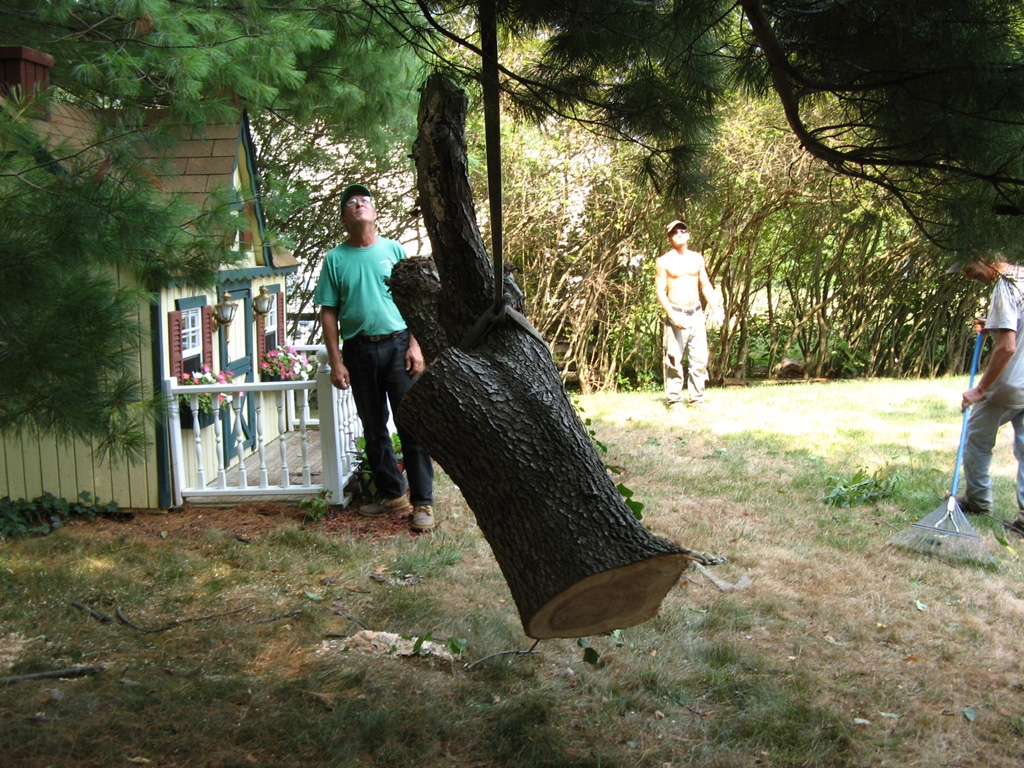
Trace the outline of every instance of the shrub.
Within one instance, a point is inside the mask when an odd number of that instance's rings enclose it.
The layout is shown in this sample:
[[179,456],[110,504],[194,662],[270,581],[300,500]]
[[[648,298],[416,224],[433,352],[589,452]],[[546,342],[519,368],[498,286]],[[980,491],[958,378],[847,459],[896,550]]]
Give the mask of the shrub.
[[102,505],[93,501],[90,492],[84,491],[79,494],[77,501],[69,502],[48,492],[30,501],[23,499],[13,501],[8,497],[0,498],[0,540],[30,535],[45,535],[62,526],[73,517],[80,517],[92,521],[100,514],[115,514],[118,510],[118,505],[112,501]]

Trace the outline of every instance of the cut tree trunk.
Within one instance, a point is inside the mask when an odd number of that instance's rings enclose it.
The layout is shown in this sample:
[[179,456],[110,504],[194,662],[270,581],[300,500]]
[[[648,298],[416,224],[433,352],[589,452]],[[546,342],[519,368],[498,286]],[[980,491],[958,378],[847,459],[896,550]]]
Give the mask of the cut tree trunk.
[[[518,314],[504,317],[476,344],[463,343],[470,329],[493,302],[493,272],[477,226],[467,170],[464,134],[466,95],[436,74],[424,86],[419,115],[419,136],[413,151],[417,165],[419,200],[433,248],[433,258],[406,259],[395,267],[390,283],[395,300],[421,345],[428,367],[409,392],[395,415],[461,489],[507,581],[527,635],[536,638],[587,636],[633,625],[652,617],[695,553],[650,533],[629,509],[608,474],[568,396],[548,348]],[[504,285],[511,307],[521,307],[521,295],[507,272]]]

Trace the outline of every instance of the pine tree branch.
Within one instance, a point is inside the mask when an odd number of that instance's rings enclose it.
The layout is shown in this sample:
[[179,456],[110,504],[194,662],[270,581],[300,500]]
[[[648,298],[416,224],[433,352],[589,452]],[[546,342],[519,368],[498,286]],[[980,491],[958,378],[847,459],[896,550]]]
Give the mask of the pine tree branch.
[[[801,97],[793,88],[790,80],[810,82],[799,76],[789,61],[764,12],[761,0],[738,0],[767,61],[773,87],[783,108],[788,124],[804,148],[815,157],[824,161],[846,175],[870,181],[886,189],[897,196],[908,212],[913,213],[906,205],[906,197],[898,191],[899,185],[886,181],[880,173],[873,173],[863,169],[871,167],[897,168],[933,172],[939,175],[956,176],[982,182],[997,188],[1002,185],[1024,188],[1024,178],[995,173],[984,173],[955,162],[940,162],[923,159],[902,159],[897,156],[898,146],[866,148],[848,151],[837,150],[817,138],[824,129],[810,130],[801,116]],[[818,83],[814,85],[814,89],[836,94],[845,89]],[[877,90],[877,85],[869,90]]]

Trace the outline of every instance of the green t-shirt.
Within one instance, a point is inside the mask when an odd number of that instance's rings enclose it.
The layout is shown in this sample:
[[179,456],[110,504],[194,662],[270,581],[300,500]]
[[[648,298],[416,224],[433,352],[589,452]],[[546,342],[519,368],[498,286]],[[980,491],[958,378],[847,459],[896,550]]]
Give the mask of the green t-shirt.
[[357,248],[343,243],[325,254],[313,301],[318,305],[338,308],[341,340],[346,340],[358,335],[384,335],[404,330],[407,326],[392,298],[390,290],[384,282],[390,275],[394,264],[405,257],[404,248],[396,241],[380,237],[371,247]]

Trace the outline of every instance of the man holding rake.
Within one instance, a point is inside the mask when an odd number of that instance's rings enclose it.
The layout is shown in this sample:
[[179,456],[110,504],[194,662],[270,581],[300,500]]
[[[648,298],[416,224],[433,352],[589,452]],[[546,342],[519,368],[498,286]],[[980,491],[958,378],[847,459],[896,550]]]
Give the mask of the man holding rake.
[[962,409],[972,408],[970,416],[963,461],[966,494],[956,499],[963,512],[989,515],[993,507],[992,483],[989,471],[998,428],[1010,421],[1015,434],[1014,453],[1018,461],[1016,482],[1017,516],[1003,520],[1005,526],[1024,537],[1024,350],[1024,345],[1018,345],[1018,339],[1024,330],[1024,267],[1009,264],[997,253],[992,259],[971,261],[954,265],[946,274],[962,273],[966,278],[993,287],[987,319],[975,321],[975,332],[994,335],[995,343],[988,366],[976,385],[962,394]]

